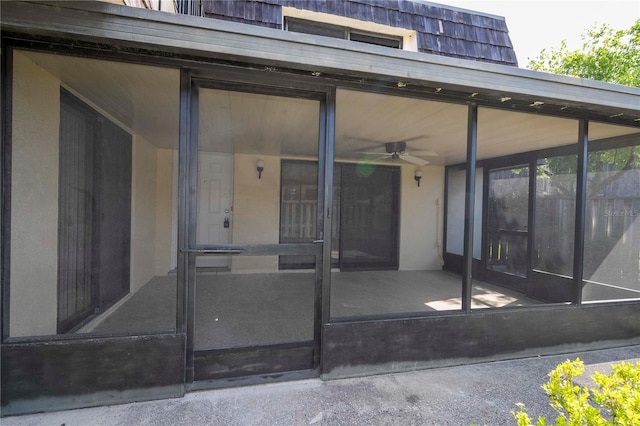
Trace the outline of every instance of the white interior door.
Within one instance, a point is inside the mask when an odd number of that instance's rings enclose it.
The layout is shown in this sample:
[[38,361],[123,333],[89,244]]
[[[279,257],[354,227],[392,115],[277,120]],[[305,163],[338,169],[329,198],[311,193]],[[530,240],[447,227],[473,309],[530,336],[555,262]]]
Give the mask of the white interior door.
[[[233,163],[233,155],[227,154],[200,152],[198,156],[198,170],[197,229],[196,241],[198,245],[227,244],[231,242],[231,233],[233,220],[232,189]],[[229,268],[229,256],[199,256],[197,260],[196,267]]]

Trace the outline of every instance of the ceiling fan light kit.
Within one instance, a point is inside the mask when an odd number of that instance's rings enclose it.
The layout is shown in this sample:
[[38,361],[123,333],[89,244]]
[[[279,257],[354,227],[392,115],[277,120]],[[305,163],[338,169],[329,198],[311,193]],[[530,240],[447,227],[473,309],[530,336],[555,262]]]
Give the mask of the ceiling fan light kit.
[[407,140],[424,139],[424,136],[419,136],[399,141],[387,142],[380,143],[384,146],[384,152],[382,149],[370,151],[357,151],[360,153],[367,155],[376,155],[379,157],[370,161],[376,161],[391,160],[395,161],[399,160],[419,166],[423,166],[429,163],[428,161],[415,155],[428,156],[437,156],[438,154],[433,151],[416,151],[411,154],[407,152]]
[[394,154],[402,153],[406,151],[406,142],[402,141],[398,141],[400,142],[389,142],[385,143],[385,148],[387,153]]
[[393,160],[402,160],[416,165],[421,166],[428,164],[428,161],[418,157],[411,155],[406,152],[407,146],[406,141],[399,141],[395,142],[385,142],[385,149],[387,154],[390,154],[390,158]]

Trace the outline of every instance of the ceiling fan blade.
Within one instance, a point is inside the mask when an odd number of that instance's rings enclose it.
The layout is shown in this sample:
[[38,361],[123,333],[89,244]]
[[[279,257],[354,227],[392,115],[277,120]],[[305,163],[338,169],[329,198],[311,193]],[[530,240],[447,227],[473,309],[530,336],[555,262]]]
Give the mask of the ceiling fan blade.
[[417,150],[411,150],[411,155],[422,156],[438,156],[439,154],[437,152],[430,150],[421,151]]
[[384,150],[379,150],[381,151],[354,151],[359,154],[372,155],[376,155],[380,156],[384,154],[385,154]]
[[369,158],[363,159],[358,162],[361,164],[370,164],[384,162],[392,161],[390,156],[380,156],[382,157],[374,158]]
[[418,135],[413,137],[401,139],[401,141],[405,142],[409,142],[411,141],[427,139],[430,136],[426,134],[422,134],[424,135]]
[[429,163],[428,161],[412,155],[405,154],[401,154],[400,157],[402,160],[421,166],[425,165]]

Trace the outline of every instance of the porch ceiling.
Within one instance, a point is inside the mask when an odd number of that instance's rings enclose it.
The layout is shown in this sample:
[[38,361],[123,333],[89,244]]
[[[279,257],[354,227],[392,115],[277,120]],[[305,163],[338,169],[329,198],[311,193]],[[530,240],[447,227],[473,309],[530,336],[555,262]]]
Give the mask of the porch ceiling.
[[[464,162],[466,155],[467,105],[341,89],[337,93],[336,142],[336,159],[348,161],[373,159],[364,152],[384,150],[384,142],[407,141],[408,152],[433,151],[439,155],[422,156],[431,164],[444,165]],[[64,85],[128,129],[160,147],[177,148],[179,111],[179,72],[175,69],[31,52],[22,52],[32,61],[62,81]],[[319,105],[316,101],[207,89],[201,91],[200,139],[202,149],[229,152],[256,153],[295,157],[317,157],[317,146]],[[578,120],[480,107],[478,129],[478,159],[488,158],[575,143],[577,139]],[[593,140],[640,132],[638,128],[591,123],[589,137]]]
[[154,145],[165,148],[178,148],[179,98],[179,71],[174,69],[74,57],[31,52],[21,52],[36,64],[60,80],[65,87],[127,130],[144,137]]

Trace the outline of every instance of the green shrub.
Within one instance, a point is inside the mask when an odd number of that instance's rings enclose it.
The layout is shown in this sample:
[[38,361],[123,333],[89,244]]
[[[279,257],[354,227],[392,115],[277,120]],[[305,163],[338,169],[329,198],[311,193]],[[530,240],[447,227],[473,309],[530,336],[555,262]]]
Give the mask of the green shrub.
[[[574,384],[574,378],[581,376],[584,372],[584,363],[578,358],[572,362],[568,360],[558,365],[554,370],[549,373],[550,380],[542,386],[549,397],[551,407],[560,414],[556,419],[556,426],[596,426],[605,425],[628,426],[640,426],[640,361],[635,365],[623,362],[613,366],[612,372],[606,375],[596,372],[592,377],[597,387],[591,389]],[[526,412],[523,404],[518,404],[518,411],[511,411],[519,426],[533,426],[532,420]],[[537,426],[551,426],[544,417],[539,417],[535,424]]]

